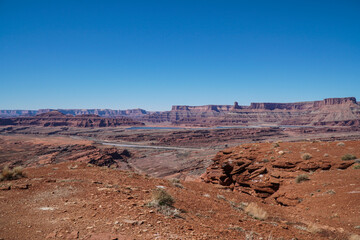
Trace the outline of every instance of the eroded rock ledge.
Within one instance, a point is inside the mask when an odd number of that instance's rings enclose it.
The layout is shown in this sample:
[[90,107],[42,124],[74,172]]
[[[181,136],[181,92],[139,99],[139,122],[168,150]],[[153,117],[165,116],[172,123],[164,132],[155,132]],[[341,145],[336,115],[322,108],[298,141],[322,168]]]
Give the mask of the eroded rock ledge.
[[[318,171],[329,171],[347,168],[354,164],[354,160],[344,161],[340,157],[348,153],[360,155],[354,146],[360,141],[348,141],[343,143],[333,142],[326,142],[266,143],[246,144],[231,148],[226,149],[217,153],[213,160],[213,164],[208,167],[206,172],[200,177],[207,183],[219,184],[232,190],[241,192],[261,198],[267,198],[271,196],[280,204],[285,205],[293,205],[299,202],[296,197],[287,196],[283,193],[276,194],[283,184],[298,184],[293,180],[300,174],[308,173],[308,175]],[[309,155],[309,159],[305,160],[302,156],[305,153]]]

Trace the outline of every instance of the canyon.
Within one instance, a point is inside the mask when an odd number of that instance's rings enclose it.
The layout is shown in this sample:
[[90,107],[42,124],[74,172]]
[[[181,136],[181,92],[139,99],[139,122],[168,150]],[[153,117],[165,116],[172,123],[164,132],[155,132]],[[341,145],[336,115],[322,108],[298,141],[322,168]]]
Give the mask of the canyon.
[[110,118],[99,117],[99,116],[90,114],[86,115],[76,115],[78,116],[66,115],[56,110],[50,112],[42,113],[35,116],[20,117],[10,118],[0,118],[0,125],[7,125],[12,126],[16,125],[25,126],[45,126],[43,127],[52,126],[61,126],[84,127],[111,127],[122,126],[124,125],[129,126],[144,125],[144,124],[134,120],[126,117]]
[[[172,106],[171,111],[160,111],[152,112],[141,109],[121,110],[99,109],[57,109],[57,111],[67,115],[79,116],[84,115],[98,115],[99,117],[112,118],[126,117],[149,125],[154,124],[207,127],[212,126],[231,126],[238,125],[242,126],[261,125],[307,125],[311,126],[315,125],[326,126],[340,126],[359,125],[360,113],[360,106],[354,97],[347,97],[345,98],[329,98],[319,101],[300,102],[290,103],[252,103],[248,106],[242,106],[235,102],[234,105],[216,105],[194,106]],[[56,110],[52,109],[41,109],[39,110],[0,110],[0,117],[4,118],[15,117],[27,117],[50,112]]]
[[[0,169],[23,167],[24,178],[0,181],[0,239],[239,239],[338,239],[357,240],[360,235],[359,211],[360,151],[360,110],[356,98],[332,98],[320,101],[291,103],[252,103],[248,106],[232,105],[174,106],[170,111],[150,112],[140,109],[130,110],[70,109],[66,110],[46,109],[34,111],[1,111],[0,126]],[[174,198],[175,204],[165,211],[151,206],[153,194],[158,189],[163,189]]]

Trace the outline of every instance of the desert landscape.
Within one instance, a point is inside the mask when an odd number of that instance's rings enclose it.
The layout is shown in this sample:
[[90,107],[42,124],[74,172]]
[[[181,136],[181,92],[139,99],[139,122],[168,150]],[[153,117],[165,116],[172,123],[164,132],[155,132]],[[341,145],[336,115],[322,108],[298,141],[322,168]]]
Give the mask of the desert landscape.
[[284,1],[280,0],[234,1],[183,1],[144,0],[126,1],[43,1],[0,0],[0,240],[325,240],[360,240],[360,1]]
[[174,106],[171,111],[150,113],[144,110],[81,110],[1,111],[3,117],[0,121],[0,165],[3,170],[0,195],[1,217],[0,238],[7,239],[246,239],[358,239],[360,235],[359,209],[360,155],[360,108],[355,98],[342,98],[311,102],[282,104],[251,104],[249,108],[236,105],[188,107]]

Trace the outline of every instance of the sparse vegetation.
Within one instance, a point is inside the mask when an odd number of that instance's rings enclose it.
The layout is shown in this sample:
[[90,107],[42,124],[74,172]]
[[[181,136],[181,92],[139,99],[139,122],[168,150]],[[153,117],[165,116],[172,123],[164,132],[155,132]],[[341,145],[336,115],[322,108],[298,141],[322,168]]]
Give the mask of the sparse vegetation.
[[360,169],[360,164],[357,164],[352,167],[355,169]]
[[244,209],[247,214],[252,217],[259,220],[264,220],[268,217],[268,213],[260,207],[255,203],[251,203]]
[[305,153],[301,155],[301,158],[304,160],[308,160],[312,158],[312,155],[309,153]]
[[336,194],[335,190],[331,189],[332,190],[329,190],[325,193],[332,195]]
[[218,199],[225,200],[226,202],[226,198],[222,195],[219,195],[218,193],[217,197]]
[[11,169],[7,166],[5,166],[2,170],[0,176],[0,181],[11,180],[15,180],[26,176],[25,175],[23,172],[23,168],[20,166],[15,167]]
[[233,209],[244,211],[244,210],[248,205],[248,203],[244,202],[242,202],[238,204],[237,203],[233,201],[229,201],[230,204]]
[[295,179],[296,184],[297,183],[301,183],[301,182],[310,180],[307,174],[302,174],[298,175]]
[[149,204],[148,202],[148,207],[153,207],[157,208],[158,211],[167,216],[181,217],[180,216],[180,211],[174,207],[172,206],[175,202],[174,198],[164,189],[162,188],[157,188],[152,191],[152,200]]
[[273,148],[277,148],[281,146],[277,143],[273,143],[273,146],[272,144]]
[[168,206],[172,206],[174,203],[175,202],[173,197],[164,189],[160,188],[157,188],[152,191],[152,201],[153,205],[160,206],[164,206],[164,205]]
[[344,157],[343,155],[341,159],[344,161],[351,160],[353,160],[357,158],[355,155],[349,154],[345,154]]
[[170,183],[174,186],[180,188],[184,188],[184,187],[180,182],[180,180],[176,178],[171,178],[173,179],[169,179]]

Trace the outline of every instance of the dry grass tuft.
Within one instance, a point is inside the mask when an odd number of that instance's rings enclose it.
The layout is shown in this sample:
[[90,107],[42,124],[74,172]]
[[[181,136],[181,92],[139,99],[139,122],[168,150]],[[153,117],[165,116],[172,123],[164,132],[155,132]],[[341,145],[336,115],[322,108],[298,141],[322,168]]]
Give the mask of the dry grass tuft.
[[175,201],[174,199],[165,189],[161,188],[157,188],[152,191],[152,200],[149,204],[148,202],[148,207],[154,207],[158,210],[157,211],[167,216],[180,217],[180,210],[176,209],[173,205]]
[[164,189],[160,188],[157,188],[152,191],[152,201],[153,205],[160,206],[164,206],[164,205],[168,206],[172,206],[174,203],[175,202],[173,197]]
[[267,219],[268,215],[269,214],[255,203],[251,203],[245,208],[245,212],[250,216],[254,218],[259,220],[263,220]]
[[304,160],[308,160],[312,158],[312,155],[309,153],[305,153],[301,155],[301,158]]
[[180,180],[176,178],[171,178],[173,179],[169,179],[169,182],[174,186],[180,188],[184,188],[184,187],[180,182]]
[[296,184],[297,183],[301,183],[301,182],[310,180],[307,174],[302,174],[298,175],[295,179]]
[[15,167],[11,169],[7,166],[5,166],[2,170],[0,176],[0,181],[11,180],[15,180],[26,176],[25,175],[23,172],[23,168],[20,166]]
[[345,154],[344,157],[343,155],[341,159],[344,161],[351,160],[353,160],[357,158],[355,155],[349,154]]
[[277,148],[281,146],[277,143],[273,143],[272,146],[273,148]]

